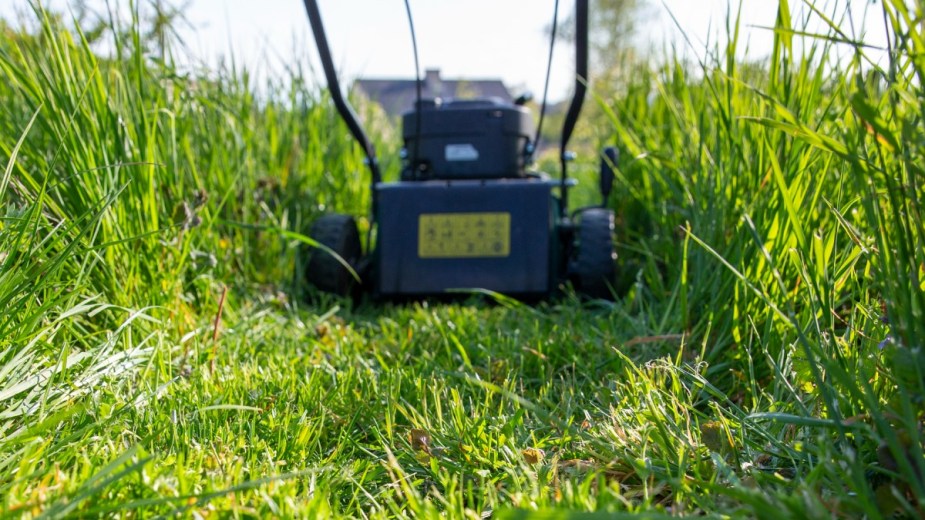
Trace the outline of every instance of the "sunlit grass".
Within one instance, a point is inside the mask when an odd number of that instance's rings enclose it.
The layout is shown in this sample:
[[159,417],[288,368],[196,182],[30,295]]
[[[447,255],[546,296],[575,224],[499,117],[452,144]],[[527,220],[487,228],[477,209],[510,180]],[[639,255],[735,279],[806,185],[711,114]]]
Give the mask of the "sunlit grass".
[[[145,47],[145,28],[137,21],[109,27],[115,54],[100,58],[82,35],[39,10],[35,35],[5,29],[1,41],[0,174],[0,513],[16,517],[226,513],[256,517],[392,516],[517,517],[522,511],[633,512],[778,518],[920,516],[924,496],[922,434],[925,246],[923,232],[921,9],[888,0],[882,8],[891,34],[891,61],[879,69],[836,33],[791,44],[802,28],[782,1],[770,64],[738,64],[735,39],[696,67],[676,60],[637,74],[611,97],[597,97],[609,126],[594,130],[622,148],[613,205],[618,216],[622,298],[614,303],[581,301],[569,293],[555,301],[529,307],[510,300],[359,305],[320,296],[304,303],[298,234],[322,211],[365,215],[369,197],[362,158],[308,71],[293,65],[290,76],[257,87],[247,71],[231,67],[203,75],[178,69]],[[837,69],[820,64],[836,46],[857,52]]]

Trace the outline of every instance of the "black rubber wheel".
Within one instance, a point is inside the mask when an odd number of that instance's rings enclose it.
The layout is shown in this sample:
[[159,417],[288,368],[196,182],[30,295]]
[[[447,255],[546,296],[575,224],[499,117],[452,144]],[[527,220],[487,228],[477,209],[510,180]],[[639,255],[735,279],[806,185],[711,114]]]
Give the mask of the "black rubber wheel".
[[[331,250],[355,270],[362,256],[362,251],[357,226],[353,217],[340,214],[329,214],[321,217],[313,223],[310,232],[310,237]],[[337,258],[321,248],[312,248],[305,273],[307,281],[322,291],[347,297],[358,284],[352,273]]]
[[617,257],[614,246],[613,237],[615,227],[613,210],[601,208],[591,208],[582,210],[576,235],[575,254],[575,275],[578,291],[592,298],[613,299],[612,288],[615,282],[616,273],[615,262]]

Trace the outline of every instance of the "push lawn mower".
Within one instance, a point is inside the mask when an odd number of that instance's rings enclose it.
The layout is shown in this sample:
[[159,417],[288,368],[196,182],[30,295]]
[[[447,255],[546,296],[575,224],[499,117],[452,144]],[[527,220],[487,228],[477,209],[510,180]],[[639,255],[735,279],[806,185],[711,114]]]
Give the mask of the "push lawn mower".
[[455,100],[421,99],[418,75],[418,98],[412,110],[403,115],[403,166],[400,181],[384,183],[373,145],[342,94],[316,0],[304,0],[332,99],[353,136],[365,150],[371,174],[372,208],[369,251],[363,252],[355,219],[349,215],[329,214],[318,218],[311,227],[310,236],[326,248],[313,249],[307,264],[306,280],[322,291],[346,295],[358,289],[386,298],[421,297],[474,288],[521,298],[546,298],[568,281],[580,292],[595,298],[610,298],[615,274],[614,213],[605,207],[614,179],[615,148],[606,149],[602,155],[600,182],[603,205],[568,212],[568,194],[575,181],[567,175],[567,146],[582,107],[588,73],[588,0],[576,0],[576,75],[574,91],[563,126],[560,148],[561,177],[557,180],[529,168],[536,145],[530,113],[522,102],[508,103],[493,99]]

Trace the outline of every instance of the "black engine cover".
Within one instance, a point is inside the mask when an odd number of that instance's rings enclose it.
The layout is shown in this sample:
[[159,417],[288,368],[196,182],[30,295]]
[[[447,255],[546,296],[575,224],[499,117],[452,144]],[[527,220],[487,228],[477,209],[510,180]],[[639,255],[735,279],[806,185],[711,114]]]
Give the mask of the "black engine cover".
[[[419,106],[420,114],[413,110],[403,115],[403,136],[408,163],[403,176],[407,180],[434,179],[515,178],[525,175],[527,151],[533,129],[532,119],[527,108],[492,99],[456,100],[442,103],[438,100],[423,101]],[[420,117],[420,132],[417,131]]]

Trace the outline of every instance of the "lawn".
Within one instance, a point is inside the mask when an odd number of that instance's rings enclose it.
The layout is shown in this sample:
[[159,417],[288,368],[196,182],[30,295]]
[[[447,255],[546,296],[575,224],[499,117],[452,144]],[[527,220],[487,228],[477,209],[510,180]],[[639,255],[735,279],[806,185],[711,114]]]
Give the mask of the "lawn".
[[[318,517],[587,518],[615,514],[760,518],[917,517],[924,515],[925,281],[923,138],[925,51],[922,3],[886,0],[870,7],[882,12],[891,46],[877,51],[845,29],[844,5],[779,4],[773,53],[766,63],[739,63],[735,11],[728,21],[729,42],[695,64],[670,56],[637,70],[618,87],[590,98],[578,176],[593,185],[597,144],[614,144],[622,151],[614,194],[620,273],[616,301],[583,301],[566,287],[556,300],[530,305],[500,297],[409,303],[354,303],[306,291],[303,272],[311,222],[326,211],[351,213],[367,226],[368,184],[363,160],[312,71],[295,63],[286,77],[259,78],[234,63],[206,71],[175,66],[182,47],[167,46],[143,19],[81,21],[37,9],[27,29],[0,24],[0,419],[0,516],[16,518],[97,517]],[[387,158],[398,157],[394,134],[371,107],[363,111]],[[394,179],[399,163],[388,158],[383,169]]]

